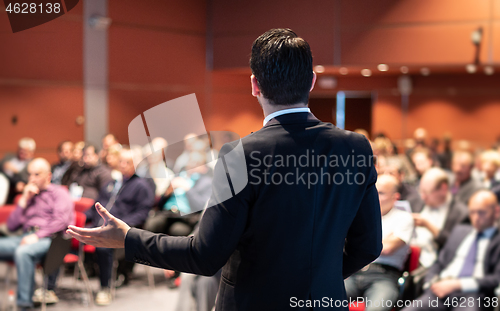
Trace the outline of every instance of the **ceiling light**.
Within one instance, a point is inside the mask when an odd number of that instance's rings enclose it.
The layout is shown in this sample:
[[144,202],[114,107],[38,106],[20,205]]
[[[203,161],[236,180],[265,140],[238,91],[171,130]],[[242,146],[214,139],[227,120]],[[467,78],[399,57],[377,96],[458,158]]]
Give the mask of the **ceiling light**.
[[473,64],[470,64],[466,65],[466,71],[471,74],[475,73],[477,70],[477,66]]
[[389,67],[387,64],[379,64],[377,67],[378,70],[384,72],[388,71]]
[[426,67],[424,67],[420,69],[421,74],[425,76],[426,76],[430,75],[430,69]]
[[314,67],[314,71],[318,73],[323,73],[325,71],[325,67],[321,65],[318,65]]
[[401,66],[400,69],[401,73],[406,74],[409,72],[409,68],[406,66]]
[[369,69],[363,69],[362,68],[361,73],[364,77],[370,77],[372,75],[372,71]]
[[348,68],[344,67],[342,67],[339,69],[339,73],[342,75],[347,75],[348,73]]

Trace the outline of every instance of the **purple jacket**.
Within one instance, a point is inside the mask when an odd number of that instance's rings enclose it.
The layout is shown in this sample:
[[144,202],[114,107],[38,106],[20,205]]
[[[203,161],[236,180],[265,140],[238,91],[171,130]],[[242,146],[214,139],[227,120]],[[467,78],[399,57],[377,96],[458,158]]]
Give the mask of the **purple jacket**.
[[24,209],[18,205],[16,209],[11,214],[7,222],[8,229],[13,232],[22,226],[24,233],[33,227],[38,227],[36,234],[39,238],[49,237],[52,234],[64,230],[69,225],[74,223],[74,204],[67,189],[61,186],[50,184],[48,188],[32,198]]

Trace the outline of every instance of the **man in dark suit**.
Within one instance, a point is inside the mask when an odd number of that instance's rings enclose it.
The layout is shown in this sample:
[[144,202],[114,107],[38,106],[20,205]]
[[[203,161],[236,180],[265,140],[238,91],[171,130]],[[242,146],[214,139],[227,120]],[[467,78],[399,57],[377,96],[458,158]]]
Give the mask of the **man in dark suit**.
[[469,203],[469,215],[472,225],[458,225],[453,231],[441,252],[437,261],[431,266],[425,279],[424,286],[425,292],[416,301],[421,304],[404,309],[404,311],[425,310],[449,310],[457,307],[461,310],[478,310],[491,309],[495,306],[493,298],[495,288],[500,284],[500,236],[496,222],[499,218],[500,212],[496,197],[491,191],[480,190],[471,197]]
[[[98,201],[102,203],[111,214],[121,219],[128,225],[132,227],[142,227],[146,220],[149,212],[154,203],[154,191],[147,180],[136,175],[133,162],[133,154],[131,150],[127,148],[123,148],[120,153],[120,171],[124,179],[116,181],[111,181],[102,188],[98,196]],[[97,262],[99,266],[100,280],[101,288],[96,297],[96,304],[101,305],[107,305],[111,303],[110,284],[112,273],[114,250],[109,248],[102,248],[98,247],[96,250]],[[99,226],[103,221],[95,209],[90,209],[85,212],[87,218],[87,222],[94,226]],[[126,284],[133,267],[133,263],[125,262],[120,262],[117,273],[122,275]]]
[[[93,229],[82,229],[71,226],[67,232],[86,243],[109,247],[124,247],[127,258],[145,264],[179,271],[212,276],[222,267],[222,275],[215,310],[255,310],[318,309],[322,307],[348,309],[343,280],[378,257],[381,251],[381,214],[375,182],[377,178],[370,145],[364,136],[339,129],[314,117],[307,107],[308,97],[315,81],[310,48],[307,42],[288,29],[272,29],[255,40],[250,63],[253,73],[251,77],[252,93],[262,106],[265,117],[263,128],[237,142],[224,145],[214,172],[214,182],[209,206],[201,220],[198,233],[190,237],[173,237],[129,228],[118,219],[110,215],[99,204],[95,205],[105,220],[105,226]],[[244,173],[236,163],[238,159],[244,159]],[[247,177],[249,181],[240,189],[239,182]]]

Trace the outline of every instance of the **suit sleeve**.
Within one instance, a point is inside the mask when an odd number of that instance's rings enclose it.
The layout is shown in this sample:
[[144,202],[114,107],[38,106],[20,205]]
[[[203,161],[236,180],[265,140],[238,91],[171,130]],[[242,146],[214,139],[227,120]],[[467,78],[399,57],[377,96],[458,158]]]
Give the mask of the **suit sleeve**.
[[[212,195],[209,206],[199,224],[199,230],[195,235],[187,237],[175,237],[162,234],[154,234],[150,232],[134,228],[129,230],[125,239],[125,253],[128,260],[157,267],[184,272],[210,276],[215,274],[227,261],[236,248],[246,225],[248,214],[248,209],[252,202],[251,188],[248,184],[241,192],[220,203],[214,204],[221,201],[218,195],[232,190],[222,164],[219,159],[214,175],[214,182],[212,188]],[[226,154],[230,148],[226,145],[221,149],[221,154]]]
[[343,275],[344,279],[357,271],[377,258],[382,250],[382,237],[381,214],[377,190],[375,185],[377,176],[374,166],[372,165],[369,171],[369,175],[366,188],[358,210],[350,227],[347,234],[344,247],[343,262]]

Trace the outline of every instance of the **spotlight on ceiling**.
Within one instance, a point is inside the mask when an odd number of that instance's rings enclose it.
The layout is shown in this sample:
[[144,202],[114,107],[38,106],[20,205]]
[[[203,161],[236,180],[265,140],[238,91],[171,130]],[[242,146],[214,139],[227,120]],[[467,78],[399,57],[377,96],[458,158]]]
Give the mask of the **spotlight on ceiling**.
[[469,74],[473,74],[476,73],[477,69],[477,66],[474,64],[467,64],[465,68],[466,70]]
[[314,67],[314,71],[317,73],[323,73],[325,71],[325,67],[321,65],[318,65]]
[[409,72],[409,68],[406,66],[401,66],[400,69],[401,73],[406,74],[410,73]]
[[372,71],[369,69],[363,69],[362,68],[361,73],[364,77],[370,77],[372,75]]
[[379,64],[377,67],[378,70],[382,72],[385,72],[389,70],[389,66],[386,64]]
[[348,68],[344,67],[342,67],[339,69],[339,73],[342,75],[347,75],[349,71]]

